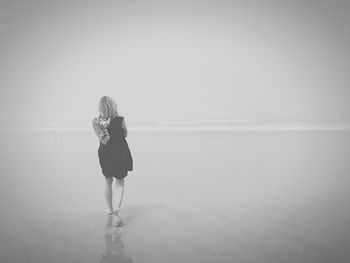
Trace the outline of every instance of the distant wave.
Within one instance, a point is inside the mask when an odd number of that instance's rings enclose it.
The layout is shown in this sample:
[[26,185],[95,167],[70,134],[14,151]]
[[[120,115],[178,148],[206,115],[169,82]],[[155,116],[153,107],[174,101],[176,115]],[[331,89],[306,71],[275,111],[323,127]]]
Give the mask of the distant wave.
[[154,122],[155,124],[162,125],[193,125],[197,126],[198,125],[227,125],[241,123],[254,123],[258,122],[267,121],[267,119],[246,119],[226,120],[222,120],[216,119],[218,120],[192,120],[182,121],[184,120],[178,121],[158,121]]
[[[150,121],[128,122],[127,125],[129,131],[154,131],[158,130],[191,131],[204,131],[208,130],[219,131],[295,131],[328,130],[334,130],[345,131],[350,130],[350,123],[344,122],[330,122],[332,121],[323,122],[310,120],[304,121],[283,120],[279,121],[266,119],[244,119],[222,120],[215,119],[217,120],[168,120]],[[90,124],[74,123],[67,124],[57,123],[29,123],[25,124],[0,124],[0,131],[83,131],[93,131]]]

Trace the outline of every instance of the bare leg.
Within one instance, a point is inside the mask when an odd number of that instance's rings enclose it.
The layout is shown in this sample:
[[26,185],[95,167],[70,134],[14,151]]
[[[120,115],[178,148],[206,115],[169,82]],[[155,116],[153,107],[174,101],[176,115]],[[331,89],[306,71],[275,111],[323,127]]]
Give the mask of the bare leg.
[[113,177],[105,177],[105,183],[106,181],[105,190],[105,195],[107,207],[107,214],[109,214],[113,213],[112,197],[113,195],[112,189]]
[[115,193],[116,197],[116,201],[117,207],[116,214],[119,215],[119,211],[122,203],[124,191],[124,178],[120,179],[121,180],[116,179],[116,191]]

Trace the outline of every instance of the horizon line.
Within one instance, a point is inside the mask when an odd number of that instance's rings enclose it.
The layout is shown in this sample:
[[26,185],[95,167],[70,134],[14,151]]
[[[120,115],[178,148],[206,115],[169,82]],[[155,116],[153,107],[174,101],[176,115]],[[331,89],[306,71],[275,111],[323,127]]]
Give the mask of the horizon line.
[[[285,125],[281,125],[277,126],[247,126],[225,127],[166,127],[134,127],[128,128],[128,131],[350,131],[350,125],[344,126],[307,126],[295,125],[291,126]],[[18,128],[10,127],[4,128],[0,126],[0,132],[70,132],[94,132],[92,128],[72,127],[64,127],[59,128],[49,127],[16,127]]]
[[[196,119],[188,120],[158,120],[136,121],[131,121],[126,124],[129,131],[159,131],[163,130],[186,131],[202,131],[209,130],[218,131],[222,130],[227,131],[259,131],[274,130],[279,131],[283,130],[287,131],[316,130],[350,130],[350,120],[340,120],[330,119],[326,120],[306,119],[302,120],[298,119],[287,119],[281,120],[261,118],[245,118],[243,119],[232,119],[200,120]],[[92,129],[91,123],[44,123],[46,122],[36,123],[6,123],[0,124],[0,131],[91,131]]]

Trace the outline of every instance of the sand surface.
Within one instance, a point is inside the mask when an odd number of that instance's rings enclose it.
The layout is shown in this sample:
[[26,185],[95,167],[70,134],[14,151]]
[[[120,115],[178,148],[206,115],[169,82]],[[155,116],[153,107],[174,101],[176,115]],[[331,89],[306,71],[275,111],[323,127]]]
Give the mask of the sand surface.
[[128,142],[134,158],[134,169],[125,180],[125,195],[121,213],[126,223],[120,230],[112,226],[112,218],[104,214],[104,180],[98,163],[97,154],[98,143],[93,132],[1,132],[0,223],[0,263],[23,262],[27,263],[120,262],[154,263],[159,262],[245,262],[249,263],[314,262],[350,262],[350,224],[350,132],[324,131],[277,132],[197,131],[129,131]]

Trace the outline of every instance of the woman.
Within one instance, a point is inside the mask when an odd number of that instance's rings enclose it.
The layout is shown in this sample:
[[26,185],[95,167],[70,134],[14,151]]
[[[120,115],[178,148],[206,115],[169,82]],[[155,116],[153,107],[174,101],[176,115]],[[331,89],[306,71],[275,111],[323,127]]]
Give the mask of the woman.
[[[92,124],[95,132],[100,142],[98,150],[98,156],[103,175],[104,175],[106,184],[105,189],[105,195],[107,206],[106,214],[110,215],[115,214],[117,219],[117,225],[122,225],[122,220],[119,211],[121,207],[124,191],[124,178],[127,176],[128,172],[133,170],[133,161],[128,144],[125,138],[127,137],[127,129],[125,123],[124,117],[120,116],[117,111],[117,106],[113,99],[107,96],[103,96],[100,100],[99,105],[99,116],[92,120]],[[116,199],[117,207],[115,211],[113,211],[113,205],[112,198],[113,194],[112,190],[113,176],[116,180]]]

